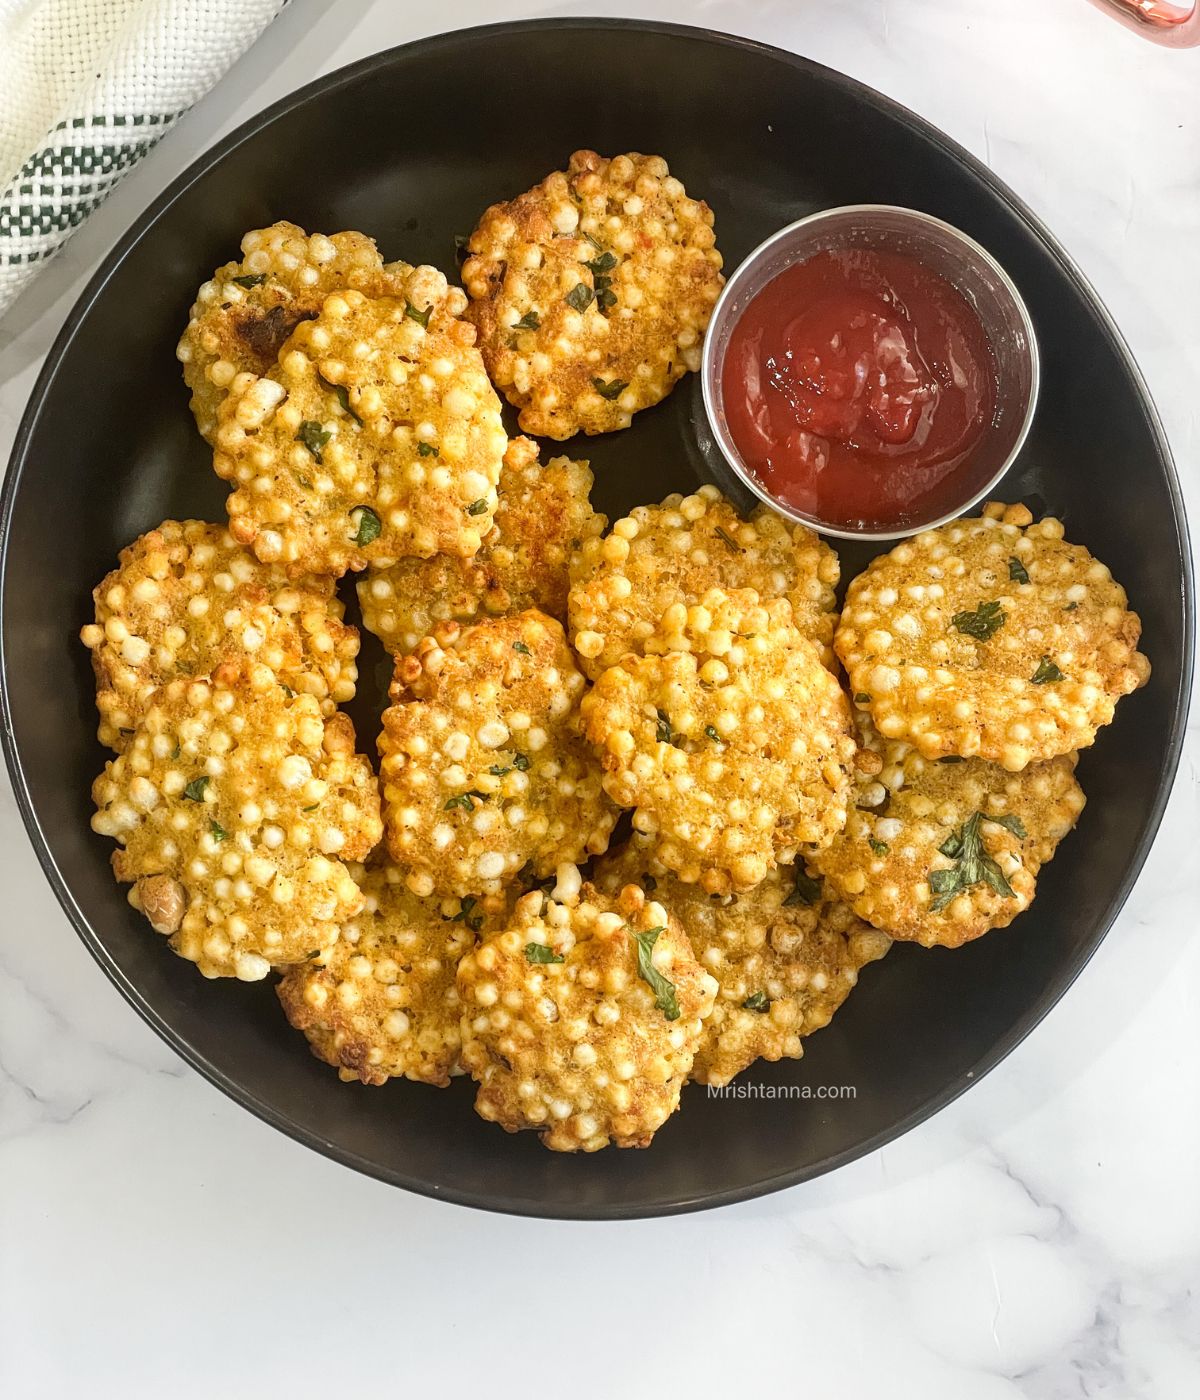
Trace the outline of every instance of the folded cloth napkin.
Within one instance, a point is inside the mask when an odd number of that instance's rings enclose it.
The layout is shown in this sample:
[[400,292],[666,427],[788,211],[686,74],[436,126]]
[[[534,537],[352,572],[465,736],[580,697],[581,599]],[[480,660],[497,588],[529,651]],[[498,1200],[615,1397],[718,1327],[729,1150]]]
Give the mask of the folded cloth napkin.
[[0,313],[122,177],[194,102],[213,86],[289,0],[0,0]]

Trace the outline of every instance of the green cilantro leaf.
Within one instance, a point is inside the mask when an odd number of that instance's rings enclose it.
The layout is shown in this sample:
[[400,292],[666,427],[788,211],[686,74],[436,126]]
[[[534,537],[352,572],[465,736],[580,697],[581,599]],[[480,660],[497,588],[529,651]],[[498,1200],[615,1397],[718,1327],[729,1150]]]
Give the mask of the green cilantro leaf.
[[536,311],[531,309],[524,314],[514,325],[513,330],[535,330],[539,329],[541,324],[539,315]]
[[525,957],[529,963],[542,965],[561,964],[565,961],[564,956],[555,952],[550,946],[535,942],[530,942],[525,945]]
[[1029,574],[1020,559],[1011,556],[1008,561],[1009,579],[1023,585],[1030,583]]
[[613,380],[607,381],[597,377],[593,377],[591,383],[601,397],[610,402],[617,400],[628,386],[628,381]]
[[350,400],[347,386],[330,381],[318,373],[318,378],[323,388],[334,395],[342,410],[361,426],[363,421],[352,406]]
[[671,724],[669,718],[662,709],[656,709],[656,742],[670,744],[673,740]]
[[952,624],[958,631],[979,641],[989,640],[1008,618],[998,601],[981,602],[974,611],[961,611],[953,615],[951,620]]
[[464,896],[460,902],[460,910],[450,918],[450,922],[462,922],[473,932],[479,932],[483,924],[483,915],[474,913],[478,902],[473,896]]
[[981,831],[983,821],[992,819],[977,811],[940,846],[939,851],[955,863],[950,867],[931,871],[928,878],[932,895],[930,912],[940,912],[958,895],[982,883],[987,885],[1002,897],[1013,898],[1014,891],[997,863],[984,849]]
[[196,778],[187,783],[183,791],[183,795],[186,799],[197,802],[204,802],[206,790],[211,780],[209,776],[205,775]]
[[364,547],[370,544],[378,538],[382,531],[382,523],[378,514],[371,508],[365,505],[361,505],[354,508],[359,514],[356,532],[353,538],[355,544]]
[[1057,664],[1047,657],[1042,657],[1031,679],[1031,683],[1038,685],[1064,680],[1065,676]]
[[332,437],[332,432],[324,428],[322,424],[313,420],[303,420],[294,440],[301,442],[318,464],[323,464],[322,450]]
[[243,274],[229,279],[234,283],[244,288],[249,289],[261,285],[267,281],[267,274]]
[[761,991],[756,991],[746,998],[742,1004],[743,1008],[749,1010],[760,1013],[765,1013],[769,1010],[770,1002],[765,993]]
[[565,297],[566,303],[579,313],[584,312],[592,302],[594,294],[591,288],[580,281]]
[[653,966],[652,953],[658,938],[665,930],[662,926],[643,931],[630,931],[636,946],[637,965],[639,976],[648,983],[655,994],[655,1004],[669,1022],[680,1018],[680,1010],[674,985]]
[[410,302],[406,302],[405,309],[405,316],[413,320],[423,328],[427,329],[431,315],[432,307],[426,308],[423,312],[417,308]]

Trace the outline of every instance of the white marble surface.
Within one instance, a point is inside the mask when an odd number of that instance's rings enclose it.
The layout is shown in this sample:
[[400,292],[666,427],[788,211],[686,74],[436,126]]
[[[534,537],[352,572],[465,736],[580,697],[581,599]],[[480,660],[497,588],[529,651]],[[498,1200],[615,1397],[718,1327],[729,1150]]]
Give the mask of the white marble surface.
[[[1196,724],[1162,834],[1125,912],[1069,996],[999,1069],[938,1117],[885,1150],[805,1187],[718,1213],[623,1226],[570,1226],[493,1217],[419,1199],[358,1177],[274,1134],[189,1071],[125,1006],[76,939],[37,870],[5,781],[0,799],[0,1394],[9,1397],[233,1398],[286,1390],[289,1396],[561,1393],[581,1397],[756,1391],[800,1396],[996,1400],[1012,1397],[1189,1400],[1200,1395],[1200,982]],[[993,165],[1063,238],[1121,322],[1161,407],[1195,516],[1200,516],[1200,352],[1200,52],[1172,54],[1141,43],[1079,0],[706,0],[610,5],[459,0],[447,8],[389,0],[296,0],[282,20],[138,170],[0,325],[0,459],[4,458],[40,361],[85,278],[130,220],[196,154],[239,120],[326,70],[437,28],[511,16],[623,11],[743,32],[818,58],[913,106]]]

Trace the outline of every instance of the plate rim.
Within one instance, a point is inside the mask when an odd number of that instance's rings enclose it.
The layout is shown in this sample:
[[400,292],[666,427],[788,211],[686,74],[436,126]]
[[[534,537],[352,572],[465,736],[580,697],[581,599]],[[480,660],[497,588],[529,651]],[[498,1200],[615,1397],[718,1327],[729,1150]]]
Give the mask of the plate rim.
[[[573,16],[499,22],[446,31],[385,49],[313,79],[246,119],[189,163],[127,226],[77,297],[47,354],[19,422],[0,497],[0,742],[23,825],[45,877],[84,946],[115,987],[149,1027],[207,1081],[253,1115],[291,1139],[369,1177],[431,1199],[513,1216],[570,1220],[648,1219],[720,1207],[758,1198],[828,1174],[885,1146],[941,1111],[1000,1064],[1030,1034],[1069,991],[1106,936],[1125,905],[1157,836],[1179,769],[1191,699],[1196,633],[1195,584],[1187,511],[1171,447],[1147,383],[1114,318],[1072,256],[1020,196],[968,150],[923,117],[869,85],[813,59],[761,41],[701,26],[626,18]],[[34,808],[15,738],[9,693],[4,609],[9,577],[8,560],[13,511],[47,394],[76,335],[115,272],[163,215],[193,185],[239,147],[294,110],[414,55],[500,34],[510,35],[562,29],[625,30],[744,50],[820,80],[911,129],[974,178],[1036,238],[1087,306],[1134,385],[1144,420],[1164,468],[1181,568],[1182,656],[1165,756],[1148,821],[1110,905],[1057,980],[971,1070],[889,1127],[815,1165],[777,1173],[744,1186],[644,1203],[559,1206],[530,1199],[450,1188],[386,1168],[297,1123],[229,1077],[177,1032],[117,965],[75,899],[54,858]]]

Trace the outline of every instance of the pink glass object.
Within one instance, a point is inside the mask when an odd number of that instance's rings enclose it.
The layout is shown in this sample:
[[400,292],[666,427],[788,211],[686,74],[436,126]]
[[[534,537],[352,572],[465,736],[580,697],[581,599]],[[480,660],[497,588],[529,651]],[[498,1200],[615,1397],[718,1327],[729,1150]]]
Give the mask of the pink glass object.
[[1200,45],[1200,0],[1193,0],[1190,4],[1183,0],[1092,0],[1096,4],[1143,37],[1164,45],[1180,47]]

